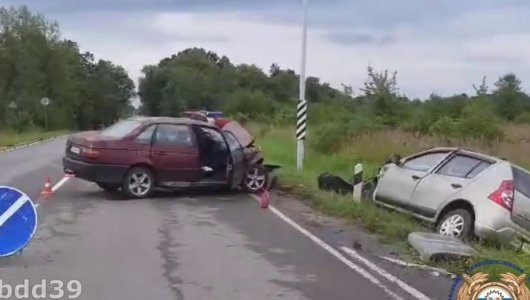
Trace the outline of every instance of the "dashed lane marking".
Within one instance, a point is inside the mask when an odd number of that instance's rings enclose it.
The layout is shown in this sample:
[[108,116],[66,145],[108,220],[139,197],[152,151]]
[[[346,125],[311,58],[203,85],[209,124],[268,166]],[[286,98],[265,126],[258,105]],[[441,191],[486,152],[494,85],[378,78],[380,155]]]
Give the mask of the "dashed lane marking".
[[[348,267],[356,272],[363,277],[371,282],[375,285],[380,288],[392,298],[398,300],[403,300],[405,299],[395,293],[386,286],[378,279],[375,277],[368,271],[362,267],[354,263],[343,255],[337,250],[320,239],[298,224],[281,212],[271,205],[268,206],[269,210],[281,219],[287,223],[321,247],[329,253],[338,259]],[[260,201],[259,197],[253,194],[250,194],[255,200]],[[424,299],[429,299],[427,298],[421,298]]]

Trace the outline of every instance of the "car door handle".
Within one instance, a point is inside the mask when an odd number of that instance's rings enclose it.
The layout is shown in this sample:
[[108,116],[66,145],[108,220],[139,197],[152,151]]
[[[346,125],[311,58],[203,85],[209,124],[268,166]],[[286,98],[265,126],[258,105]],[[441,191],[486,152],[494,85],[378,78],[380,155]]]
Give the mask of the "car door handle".
[[463,187],[462,186],[462,185],[455,183],[451,184],[452,187],[456,189]]
[[413,180],[418,180],[421,178],[419,177],[421,176],[413,175],[411,176]]

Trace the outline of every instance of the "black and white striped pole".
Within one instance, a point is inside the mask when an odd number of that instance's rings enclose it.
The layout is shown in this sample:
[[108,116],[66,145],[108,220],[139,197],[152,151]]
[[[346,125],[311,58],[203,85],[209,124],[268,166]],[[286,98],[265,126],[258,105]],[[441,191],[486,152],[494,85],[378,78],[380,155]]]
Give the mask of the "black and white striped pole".
[[354,169],[353,184],[353,200],[356,202],[360,202],[362,197],[363,181],[363,166],[360,162],[359,164],[355,165]]
[[297,108],[297,122],[296,127],[297,149],[297,170],[300,171],[303,169],[304,155],[304,143],[306,135],[307,107],[307,103],[305,98],[306,90],[306,79],[307,33],[307,0],[303,0],[303,19],[302,42],[301,69],[300,73],[299,94],[299,100]]

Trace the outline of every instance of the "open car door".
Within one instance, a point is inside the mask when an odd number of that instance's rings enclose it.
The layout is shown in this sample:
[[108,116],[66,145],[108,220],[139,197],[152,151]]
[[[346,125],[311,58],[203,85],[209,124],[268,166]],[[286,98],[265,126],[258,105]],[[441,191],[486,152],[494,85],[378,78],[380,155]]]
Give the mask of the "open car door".
[[228,144],[231,156],[230,162],[228,164],[228,177],[230,181],[230,185],[233,190],[239,187],[245,177],[247,168],[246,161],[244,153],[243,148],[233,133],[229,131],[222,131]]

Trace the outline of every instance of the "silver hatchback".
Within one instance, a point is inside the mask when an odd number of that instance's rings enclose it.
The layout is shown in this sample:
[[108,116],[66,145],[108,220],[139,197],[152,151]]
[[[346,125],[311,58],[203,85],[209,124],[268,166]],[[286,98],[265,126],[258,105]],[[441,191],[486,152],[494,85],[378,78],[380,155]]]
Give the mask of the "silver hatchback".
[[416,217],[435,224],[439,234],[461,238],[468,238],[475,235],[481,238],[495,239],[506,244],[521,245],[530,241],[530,173],[523,169],[505,160],[479,153],[455,148],[433,148],[386,164],[381,168],[373,195],[373,200],[378,204],[414,215]]

